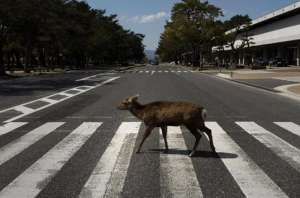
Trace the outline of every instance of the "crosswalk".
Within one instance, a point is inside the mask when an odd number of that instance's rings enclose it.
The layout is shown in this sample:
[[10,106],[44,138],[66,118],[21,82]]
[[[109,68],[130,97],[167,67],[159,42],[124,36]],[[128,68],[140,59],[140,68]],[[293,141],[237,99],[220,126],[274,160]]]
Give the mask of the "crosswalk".
[[[82,122],[69,133],[23,171],[0,188],[0,198],[20,197],[25,198],[37,197],[57,175],[68,162],[95,134],[103,131],[103,122]],[[107,146],[95,165],[89,173],[76,197],[86,198],[103,197],[121,197],[133,156],[136,143],[139,133],[143,133],[143,124],[139,122],[122,122],[117,128]],[[230,174],[245,197],[288,197],[294,193],[289,192],[277,182],[261,167],[231,135],[229,131],[218,122],[206,122],[207,127],[212,129],[216,148],[219,153],[215,158],[224,164],[224,170]],[[170,151],[165,154],[163,137],[160,134],[158,151],[159,157],[159,184],[161,197],[206,197],[198,175],[195,169],[194,158],[188,158],[188,146],[184,136],[185,131],[183,127],[168,127],[168,139]],[[30,123],[22,122],[9,122],[0,127],[0,139],[7,135],[15,133],[22,128],[28,131],[0,148],[0,168],[11,161],[15,157],[39,142],[66,125],[66,122],[47,122],[31,129],[27,127]],[[284,161],[288,166],[300,175],[300,149],[255,122],[236,122],[232,123],[250,137]],[[292,122],[275,122],[271,124],[296,138],[299,138],[299,124]],[[237,157],[222,157],[222,153],[232,153]],[[101,138],[96,143],[101,144]],[[0,170],[0,180],[3,173]]]
[[187,70],[128,70],[126,71],[122,71],[119,73],[124,73],[141,74],[147,74],[151,75],[158,74],[170,74],[174,73],[179,74],[189,73],[193,73],[195,71]]

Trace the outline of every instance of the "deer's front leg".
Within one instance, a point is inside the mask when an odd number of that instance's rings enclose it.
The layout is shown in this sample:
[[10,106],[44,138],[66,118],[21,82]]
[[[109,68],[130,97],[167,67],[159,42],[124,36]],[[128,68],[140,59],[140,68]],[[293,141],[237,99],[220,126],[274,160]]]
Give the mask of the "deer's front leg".
[[141,148],[144,142],[151,133],[154,128],[155,127],[149,126],[148,125],[143,136],[143,138],[136,152],[136,153],[140,153]]

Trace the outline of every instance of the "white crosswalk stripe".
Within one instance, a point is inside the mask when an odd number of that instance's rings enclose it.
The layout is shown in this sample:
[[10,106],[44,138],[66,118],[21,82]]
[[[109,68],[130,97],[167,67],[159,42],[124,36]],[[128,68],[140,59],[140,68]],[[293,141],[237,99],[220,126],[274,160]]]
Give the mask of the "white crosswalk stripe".
[[[118,197],[122,196],[123,187],[128,174],[128,169],[131,162],[137,137],[141,126],[141,122],[122,122],[115,133],[115,134],[96,165],[91,172],[80,193],[79,197]],[[102,122],[84,122],[59,142],[39,159],[35,162],[0,191],[0,197],[20,197],[24,198],[37,196],[47,185],[76,152],[80,149],[102,124]],[[225,166],[224,171],[228,172],[232,176],[243,193],[247,197],[289,197],[282,190],[280,185],[274,182],[248,155],[230,136],[217,122],[207,122],[206,124],[213,132],[214,141],[219,157],[215,160],[221,160]],[[203,197],[202,190],[191,158],[189,158],[186,144],[180,127],[168,127],[168,140],[170,152],[166,153],[161,152],[159,156],[160,190],[161,197]],[[300,172],[300,150],[254,122],[235,122],[242,129],[256,139],[264,146],[268,148],[296,170]],[[64,122],[48,122],[34,129],[5,145],[0,148],[0,166],[47,136],[65,124]],[[14,123],[8,123],[0,127],[0,135],[8,133],[27,124],[26,122],[16,122]],[[297,135],[300,126],[292,122],[273,122],[278,126]],[[162,135],[160,135],[160,149],[164,151],[165,147]],[[233,158],[222,157],[223,154],[231,154],[237,155]]]
[[119,73],[128,73],[143,74],[152,74],[152,76],[155,72],[157,74],[170,73],[179,73],[177,74],[184,73],[188,73],[193,71],[181,70],[137,70],[133,71],[123,71]]
[[[191,159],[188,155],[176,154],[170,154],[166,153],[160,155],[160,177],[161,193],[161,197],[172,197],[175,195],[179,198],[192,197],[194,198],[199,197],[203,197],[203,195],[198,182],[197,177],[195,173]],[[170,150],[186,151],[187,149],[180,127],[168,127],[168,142]],[[160,140],[160,148],[163,149],[165,148],[163,137],[161,135]]]
[[44,137],[58,128],[64,124],[63,122],[55,122],[51,123],[47,123],[24,135],[1,148],[0,153],[0,165],[4,163],[30,146]]
[[121,151],[122,145],[125,144],[126,137],[128,137],[133,133],[133,138],[127,139],[130,140],[135,139],[138,133],[139,129],[141,123],[137,122],[126,122],[121,124],[121,125],[114,136],[110,144],[102,156],[84,187],[80,195],[83,198],[88,197],[92,198],[101,197],[117,197],[120,195],[126,176],[126,175],[121,176],[123,171],[127,171],[134,146],[134,142],[135,141],[131,142],[130,149],[128,150],[127,157],[120,160],[117,159]]
[[27,124],[27,122],[12,122],[8,123],[2,126],[0,126],[0,136],[8,133]]
[[269,131],[260,126],[254,122],[236,122],[238,125],[260,142],[270,149],[276,154],[283,159],[298,171],[300,172],[300,150],[272,133]]
[[84,123],[66,137],[59,143],[53,148],[27,169],[13,181],[0,192],[0,197],[6,198],[10,197],[14,197],[31,198],[36,196],[42,189],[40,184],[46,185],[51,179],[62,167],[81,147],[97,129],[103,123]]
[[227,153],[234,153],[238,155],[237,157],[232,159],[226,158],[222,158],[222,154],[220,157],[224,164],[238,184],[245,195],[250,198],[251,197],[255,198],[260,197],[287,197],[287,195],[281,191],[281,189],[260,169],[248,156],[230,137],[217,123],[213,122],[206,123],[207,127],[213,131],[213,136],[215,145],[217,150]]
[[283,128],[288,131],[289,131],[294,134],[298,136],[300,136],[300,126],[292,122],[274,122],[274,123],[282,128]]

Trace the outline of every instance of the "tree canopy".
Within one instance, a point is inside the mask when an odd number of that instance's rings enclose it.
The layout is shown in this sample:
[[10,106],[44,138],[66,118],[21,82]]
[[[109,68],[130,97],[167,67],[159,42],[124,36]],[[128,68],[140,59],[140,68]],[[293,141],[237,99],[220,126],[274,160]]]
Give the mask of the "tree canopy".
[[193,0],[184,0],[181,2],[175,4],[172,10],[171,20],[166,24],[165,29],[161,36],[157,53],[163,61],[180,61],[182,53],[187,53],[191,54],[192,58],[192,65],[199,65],[199,58],[200,54],[206,53],[212,46],[214,42],[214,38],[216,34],[216,30],[215,26],[217,18],[222,15],[221,9],[211,4],[207,1]]
[[[229,19],[224,21],[219,20],[219,16],[223,16],[221,9],[205,1],[195,0],[182,0],[182,2],[177,3],[173,6],[171,18],[166,24],[164,32],[161,35],[158,48],[156,52],[163,61],[169,61],[167,62],[175,61],[176,63],[180,62],[184,64],[187,62],[195,66],[201,64],[201,59],[210,59],[212,62],[212,46],[219,46],[221,52],[224,46],[230,46],[232,49],[232,54],[235,55],[242,49],[250,46],[252,43],[251,35],[249,35],[249,29],[252,21],[248,15],[236,15]],[[239,39],[240,44],[236,46],[236,44]],[[185,60],[187,56],[189,59]]]
[[67,0],[0,0],[0,74],[4,73],[5,68],[19,67],[27,69],[38,65],[49,68],[59,65],[64,66],[68,65],[83,68],[90,64],[123,64],[129,62],[136,62],[141,61],[144,57],[144,47],[142,43],[144,36],[125,29],[118,23],[117,15],[106,15],[105,10],[92,9],[85,1]]

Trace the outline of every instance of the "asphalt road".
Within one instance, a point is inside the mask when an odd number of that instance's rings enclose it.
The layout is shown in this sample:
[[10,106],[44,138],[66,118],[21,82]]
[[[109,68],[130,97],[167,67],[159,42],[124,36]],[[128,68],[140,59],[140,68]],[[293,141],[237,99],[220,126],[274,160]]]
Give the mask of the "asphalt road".
[[[147,66],[120,73],[108,71],[82,81],[77,80],[94,74],[84,74],[80,73],[63,76],[52,76],[50,81],[34,80],[34,86],[27,92],[29,83],[24,79],[25,84],[14,81],[7,82],[7,85],[15,85],[19,89],[7,89],[1,84],[0,110],[0,147],[0,197],[129,197],[259,197],[300,197],[300,103],[272,92],[203,74],[192,72],[185,68],[165,66]],[[164,153],[162,141],[158,128],[154,131],[143,146],[142,153],[135,155],[134,150],[141,139],[145,126],[128,112],[117,110],[117,106],[122,99],[140,93],[140,102],[145,103],[158,100],[189,101],[202,105],[208,110],[208,125],[212,130],[218,155],[211,154],[208,140],[203,136],[195,157],[189,159],[187,155],[195,140],[185,128],[169,128],[169,136],[170,152]],[[68,92],[64,99],[59,98],[40,101],[31,105],[20,105],[23,103],[43,98],[75,87],[79,93]],[[4,122],[17,116],[21,116],[10,123]],[[45,102],[49,102],[49,107],[41,109]],[[8,113],[1,111],[13,107]],[[88,90],[80,91],[86,86]]]

